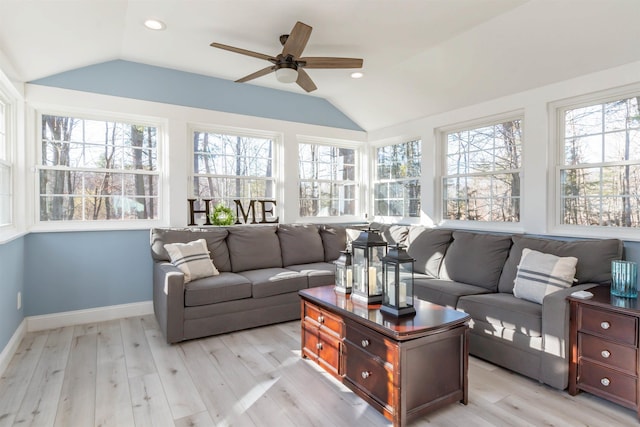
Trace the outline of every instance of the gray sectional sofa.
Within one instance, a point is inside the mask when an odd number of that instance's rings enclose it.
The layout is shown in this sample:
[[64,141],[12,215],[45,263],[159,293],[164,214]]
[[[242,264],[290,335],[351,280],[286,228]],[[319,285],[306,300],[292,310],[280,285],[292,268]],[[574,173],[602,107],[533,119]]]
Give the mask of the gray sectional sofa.
[[[150,238],[153,263],[153,294],[154,312],[166,339],[170,343],[301,318],[298,291],[310,287],[334,284],[335,268],[333,262],[346,247],[346,235],[344,227],[305,225],[282,225],[255,225],[205,228],[201,229],[152,229]],[[164,245],[170,243],[186,243],[204,238],[213,263],[220,274],[191,281],[185,284],[183,272],[172,264]]]
[[[379,229],[387,242],[406,244],[408,253],[415,259],[415,295],[421,299],[463,311],[471,315],[470,354],[538,380],[559,389],[566,388],[568,380],[568,355],[569,314],[566,296],[574,291],[609,284],[611,260],[623,258],[623,243],[616,239],[567,241],[521,235],[483,233],[417,226],[375,224],[371,227]],[[196,230],[155,229],[151,231],[152,255],[154,259],[154,311],[169,343],[300,318],[298,289],[333,284],[334,263],[350,238],[355,238],[360,231],[339,226],[289,225],[281,224],[276,226],[237,226]],[[513,291],[517,268],[524,248],[564,257],[577,257],[575,285],[546,296],[540,304],[515,297]],[[205,237],[213,262],[222,274],[184,284],[183,274],[170,263],[164,244],[172,242],[187,242]]]

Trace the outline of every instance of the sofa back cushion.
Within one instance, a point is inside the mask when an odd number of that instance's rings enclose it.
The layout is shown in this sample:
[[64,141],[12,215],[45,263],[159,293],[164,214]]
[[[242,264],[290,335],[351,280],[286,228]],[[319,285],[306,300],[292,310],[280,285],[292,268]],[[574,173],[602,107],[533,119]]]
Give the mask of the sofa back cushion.
[[407,241],[408,245],[407,251],[409,255],[415,259],[414,268],[415,272],[429,275],[432,277],[438,277],[440,266],[452,238],[452,230],[431,228],[423,226],[413,226],[409,228]]
[[282,261],[280,245],[277,234],[277,226],[251,225],[241,226],[232,226],[228,228],[229,234],[227,241],[231,262],[232,272],[238,272],[266,268],[282,267]]
[[324,262],[331,262],[335,260],[340,256],[340,251],[346,250],[347,238],[346,227],[337,225],[323,225],[320,229],[320,235],[322,240],[324,253]]
[[522,256],[522,250],[525,248],[562,257],[577,257],[576,274],[577,284],[589,283],[606,284],[611,280],[611,260],[622,259],[623,249],[623,241],[616,239],[565,241],[515,235],[512,237],[513,245],[499,281],[498,291],[512,294],[518,266]]
[[407,241],[410,228],[411,227],[407,225],[389,224],[385,224],[374,222],[373,221],[370,225],[371,228],[379,231],[384,240],[390,245],[395,244],[400,244],[407,245]]
[[289,224],[281,224],[278,228],[277,235],[279,240],[283,266],[312,263],[317,262],[323,262],[325,257],[322,239],[317,225]]
[[231,271],[231,265],[229,253],[226,241],[228,234],[227,228],[218,227],[204,230],[198,229],[179,229],[157,228],[151,229],[150,236],[151,250],[152,258],[156,261],[170,261],[170,257],[163,245],[173,243],[186,243],[200,239],[205,239],[213,263],[218,270],[222,272],[227,272]]
[[498,282],[511,245],[511,236],[457,231],[453,231],[453,241],[447,250],[439,272],[440,278],[452,280],[482,287],[494,292],[498,289]]

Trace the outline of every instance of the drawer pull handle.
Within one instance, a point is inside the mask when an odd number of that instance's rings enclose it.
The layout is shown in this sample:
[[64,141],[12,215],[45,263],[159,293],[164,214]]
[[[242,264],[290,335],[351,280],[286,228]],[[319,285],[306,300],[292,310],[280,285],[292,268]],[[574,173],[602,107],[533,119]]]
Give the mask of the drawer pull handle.
[[324,316],[320,315],[319,317],[318,315],[318,322],[320,323],[324,323]]
[[610,323],[606,321],[602,321],[600,325],[602,329],[607,330],[611,327]]
[[611,355],[611,354],[608,350],[605,350],[601,351],[601,356],[606,359],[610,357]]
[[362,371],[361,375],[363,379],[367,379],[371,374],[370,372],[366,371]]
[[362,347],[365,348],[369,346],[370,344],[369,340],[365,339],[364,338],[361,342]]
[[607,387],[609,386],[611,382],[611,380],[605,377],[600,380],[600,381],[603,386]]
[[319,350],[322,350],[323,348],[323,344],[319,342],[319,343],[316,344],[316,348]]

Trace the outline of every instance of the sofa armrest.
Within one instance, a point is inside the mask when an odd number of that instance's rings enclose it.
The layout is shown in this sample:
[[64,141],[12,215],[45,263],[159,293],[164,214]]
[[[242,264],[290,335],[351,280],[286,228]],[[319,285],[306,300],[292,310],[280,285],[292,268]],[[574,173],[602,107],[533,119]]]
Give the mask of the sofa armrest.
[[169,262],[154,262],[153,279],[153,297],[154,311],[157,319],[168,343],[175,343],[183,340],[184,334],[184,275],[182,271]]
[[563,390],[568,386],[569,354],[569,325],[570,315],[569,304],[566,298],[575,291],[584,290],[597,286],[597,284],[583,284],[560,290],[544,297],[542,308],[542,322],[543,352],[541,360],[541,381],[553,387]]

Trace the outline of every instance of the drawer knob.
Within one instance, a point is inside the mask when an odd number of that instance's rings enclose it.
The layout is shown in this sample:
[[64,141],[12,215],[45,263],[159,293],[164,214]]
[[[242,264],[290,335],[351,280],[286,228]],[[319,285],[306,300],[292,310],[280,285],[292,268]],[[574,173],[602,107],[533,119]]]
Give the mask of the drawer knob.
[[362,371],[361,375],[363,379],[367,379],[371,374],[370,372],[366,371]]
[[323,348],[322,342],[321,344],[320,342],[316,344],[316,348],[319,350],[322,350]]
[[318,322],[320,323],[324,323],[324,316],[320,315],[319,317],[318,315]]
[[365,348],[369,346],[370,344],[369,340],[365,339],[364,338],[361,342],[362,347]]
[[605,350],[601,351],[601,356],[606,359],[610,357],[611,355],[611,354],[608,350]]
[[609,386],[611,382],[611,380],[605,377],[600,380],[600,381],[603,386],[607,387]]
[[610,326],[611,326],[609,322],[605,321],[602,321],[600,325],[602,329],[606,330],[610,328]]

